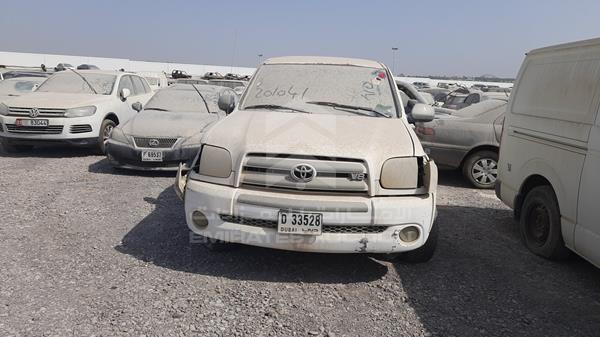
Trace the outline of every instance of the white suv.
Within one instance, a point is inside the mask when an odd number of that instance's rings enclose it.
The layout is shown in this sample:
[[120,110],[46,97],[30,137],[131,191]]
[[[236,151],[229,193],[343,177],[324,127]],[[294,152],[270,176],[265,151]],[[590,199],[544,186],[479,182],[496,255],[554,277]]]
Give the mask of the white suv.
[[[433,226],[436,212],[437,168],[425,153],[407,120],[394,82],[388,69],[378,62],[355,59],[316,57],[286,57],[267,60],[257,71],[235,110],[226,118],[215,124],[204,136],[201,150],[188,174],[178,173],[176,189],[184,198],[187,223],[192,231],[208,239],[209,247],[222,247],[226,241],[287,250],[335,253],[376,253],[389,254],[407,252],[402,257],[415,261],[428,261],[435,250],[437,227]],[[433,117],[433,107],[417,103],[412,109],[413,119],[430,121]],[[220,109],[227,111],[235,104],[233,98],[223,95],[219,100]]]
[[153,94],[145,79],[137,75],[121,72],[92,70],[86,71],[68,70],[54,74],[34,92],[25,96],[8,99],[0,104],[0,141],[7,151],[27,151],[33,146],[55,142],[86,146],[95,146],[104,153],[104,143],[114,126],[131,118],[137,113],[131,105],[137,102],[145,104]]

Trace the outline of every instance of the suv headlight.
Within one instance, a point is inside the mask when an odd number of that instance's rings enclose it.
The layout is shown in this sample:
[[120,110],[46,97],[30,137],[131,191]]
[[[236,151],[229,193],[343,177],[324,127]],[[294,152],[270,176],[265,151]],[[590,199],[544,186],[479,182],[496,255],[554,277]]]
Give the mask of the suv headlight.
[[227,178],[231,175],[232,167],[232,161],[231,154],[226,149],[209,145],[204,145],[201,150],[199,162],[198,173],[202,175],[219,178]]
[[417,157],[401,157],[397,158],[393,158],[389,159],[383,164],[381,173],[380,182],[381,186],[386,189],[416,189],[419,184],[419,165]]
[[8,106],[3,103],[0,103],[0,115],[7,115],[9,114],[9,110]]
[[132,145],[129,137],[126,136],[121,128],[117,127],[112,129],[112,131],[109,139],[118,142],[127,144]]
[[67,109],[65,113],[65,117],[73,118],[76,117],[84,117],[93,115],[96,111],[96,107],[94,106],[85,106],[83,107],[79,107],[75,108]]

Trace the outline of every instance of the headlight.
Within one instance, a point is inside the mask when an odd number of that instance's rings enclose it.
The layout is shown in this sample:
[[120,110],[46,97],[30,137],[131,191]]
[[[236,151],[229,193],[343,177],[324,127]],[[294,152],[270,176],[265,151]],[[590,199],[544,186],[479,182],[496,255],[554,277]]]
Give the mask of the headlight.
[[9,114],[9,110],[8,106],[3,103],[0,103],[0,115],[7,115]]
[[71,117],[69,118],[78,117],[84,117],[93,115],[96,111],[96,107],[94,106],[87,106],[83,107],[79,107],[75,108],[67,109],[65,113],[65,117]]
[[122,129],[117,127],[118,128],[113,128],[113,129],[110,136],[110,140],[114,140],[114,141],[131,145],[130,138],[125,135]]
[[404,157],[402,158],[392,158],[387,160],[383,165],[381,173],[380,182],[381,186],[386,189],[414,189],[418,187],[419,177],[418,159],[415,157]]
[[200,155],[200,160],[198,172],[201,175],[220,178],[226,178],[231,175],[232,167],[232,161],[230,153],[226,149],[208,145],[203,145]]

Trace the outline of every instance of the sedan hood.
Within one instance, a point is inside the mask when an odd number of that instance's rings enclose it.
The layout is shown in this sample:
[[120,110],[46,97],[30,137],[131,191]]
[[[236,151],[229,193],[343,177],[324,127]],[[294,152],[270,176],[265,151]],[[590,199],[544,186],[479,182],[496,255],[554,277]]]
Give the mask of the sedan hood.
[[45,108],[66,109],[94,105],[104,102],[114,97],[107,95],[81,94],[59,93],[38,92],[34,92],[29,94],[17,97],[6,98],[3,103],[12,107],[37,108]]
[[218,115],[213,113],[209,114],[204,113],[184,112],[168,112],[149,110],[145,110],[135,116],[122,126],[123,132],[127,135],[131,135],[141,137],[189,137],[202,132],[205,128],[218,119]]
[[268,110],[255,110],[249,111],[239,110],[215,125],[205,136],[202,142],[228,149],[239,161],[245,153],[263,153],[352,158],[364,160],[377,165],[392,157],[422,155],[423,151],[412,130],[407,125],[404,119],[325,114],[288,113]]

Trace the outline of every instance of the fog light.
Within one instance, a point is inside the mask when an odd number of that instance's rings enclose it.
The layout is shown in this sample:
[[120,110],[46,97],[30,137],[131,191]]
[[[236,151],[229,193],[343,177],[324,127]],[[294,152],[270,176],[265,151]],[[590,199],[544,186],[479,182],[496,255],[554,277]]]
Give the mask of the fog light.
[[416,241],[419,237],[419,231],[417,227],[411,226],[405,228],[401,230],[399,236],[401,240],[408,243]]
[[192,220],[195,226],[202,229],[208,226],[208,220],[204,214],[202,212],[198,211],[194,211],[192,214]]

